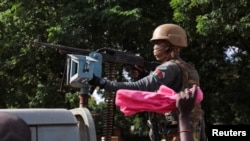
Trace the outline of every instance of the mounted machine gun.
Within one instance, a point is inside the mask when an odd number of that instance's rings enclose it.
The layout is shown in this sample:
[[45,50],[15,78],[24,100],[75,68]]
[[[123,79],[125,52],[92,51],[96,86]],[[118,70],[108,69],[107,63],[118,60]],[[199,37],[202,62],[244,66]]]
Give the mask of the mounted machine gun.
[[[114,65],[122,65],[133,66],[135,65],[140,66],[150,71],[155,69],[155,67],[159,65],[159,63],[153,62],[149,62],[145,61],[142,57],[131,54],[121,51],[113,49],[106,48],[102,48],[95,51],[85,49],[81,49],[72,47],[41,42],[34,41],[29,42],[34,45],[43,46],[54,48],[58,50],[62,54],[67,54],[67,60],[66,64],[65,73],[67,73],[67,78],[63,77],[62,84],[60,90],[62,90],[63,83],[69,86],[81,89],[80,102],[80,107],[86,107],[88,104],[88,93],[92,93],[94,91],[92,90],[89,91],[87,80],[91,80],[94,73],[97,76],[101,77],[102,73],[102,64],[104,64],[104,70],[108,78],[108,79],[112,80],[117,78],[117,71]],[[111,93],[105,93],[105,97],[106,107],[104,118],[104,127],[103,134],[105,141],[110,141],[111,136],[113,131],[114,105],[115,95]]]

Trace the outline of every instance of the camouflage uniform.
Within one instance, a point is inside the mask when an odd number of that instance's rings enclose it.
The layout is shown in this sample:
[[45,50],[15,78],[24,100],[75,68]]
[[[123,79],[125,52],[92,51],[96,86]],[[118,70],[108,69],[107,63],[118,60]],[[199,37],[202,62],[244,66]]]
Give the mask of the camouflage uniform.
[[[133,82],[120,82],[108,81],[107,79],[107,82],[104,88],[109,91],[115,91],[119,89],[141,90],[146,91],[151,91],[153,92],[159,89],[160,85],[165,85],[171,88],[177,92],[181,90],[186,87],[183,82],[186,77],[185,73],[182,72],[182,67],[177,63],[180,62],[175,60],[172,60],[165,62],[157,67],[156,67],[155,71],[151,73],[147,76],[137,81]],[[166,135],[170,138],[177,138],[178,140],[178,126],[176,114],[174,114],[166,113],[166,115],[160,114],[150,113],[151,118],[156,118],[158,126],[159,134],[160,135]],[[196,132],[194,132],[194,133],[196,140],[194,141],[199,141],[199,137],[198,135],[200,131],[200,126],[201,122],[203,119],[202,112],[200,104],[196,105],[198,106],[195,106],[193,114],[191,116],[193,128]],[[169,131],[170,127],[172,127],[171,130],[170,129]]]
[[[204,141],[206,140],[205,129],[204,115],[200,102],[199,104],[195,104],[190,116],[190,121],[192,126],[194,141]],[[185,62],[181,60],[175,60],[175,61],[179,66],[182,70],[183,78],[182,90],[184,90],[186,88],[191,88],[194,84],[199,85],[199,77],[198,73],[194,67],[194,66]],[[169,132],[169,133],[167,136],[167,140],[170,141],[179,141],[179,136],[178,132],[174,131],[173,132]],[[175,112],[165,114],[167,120],[170,119],[171,119],[172,123],[174,121],[178,121],[177,115],[179,114]],[[169,118],[172,117],[174,118]]]

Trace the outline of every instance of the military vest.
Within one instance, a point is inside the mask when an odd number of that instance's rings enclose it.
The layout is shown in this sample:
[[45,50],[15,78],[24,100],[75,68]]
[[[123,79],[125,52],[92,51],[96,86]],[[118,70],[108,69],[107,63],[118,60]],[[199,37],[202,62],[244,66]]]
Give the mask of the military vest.
[[[167,141],[181,141],[179,140],[178,125],[178,112],[176,109],[176,111],[165,113],[164,116],[162,115],[157,114],[156,117],[158,121],[158,130],[160,134],[164,135],[167,139]],[[205,132],[204,115],[200,102],[199,104],[195,104],[194,108],[191,113],[190,116],[190,120],[192,127],[194,140],[197,141],[205,141],[206,139]],[[195,83],[198,87],[199,85],[199,79],[200,81],[199,75],[195,67],[191,64],[184,61],[177,59],[179,60],[175,60],[176,64],[181,68],[182,72],[183,79],[182,86],[181,90],[184,90],[186,88],[191,88]]]

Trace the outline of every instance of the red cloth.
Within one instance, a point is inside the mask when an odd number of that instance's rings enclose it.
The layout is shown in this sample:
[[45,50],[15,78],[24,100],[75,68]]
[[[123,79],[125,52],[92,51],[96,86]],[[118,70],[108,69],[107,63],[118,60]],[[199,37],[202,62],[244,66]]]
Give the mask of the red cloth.
[[[116,98],[115,102],[116,106],[120,107],[121,112],[123,112],[125,116],[130,116],[139,112],[151,112],[162,113],[169,112],[176,109],[176,92],[168,87],[162,84],[157,92],[150,92],[146,91],[134,90],[121,89],[116,92]],[[203,93],[199,86],[198,88],[197,86],[197,92],[196,103],[202,102],[203,98]],[[190,90],[193,91],[192,87]]]

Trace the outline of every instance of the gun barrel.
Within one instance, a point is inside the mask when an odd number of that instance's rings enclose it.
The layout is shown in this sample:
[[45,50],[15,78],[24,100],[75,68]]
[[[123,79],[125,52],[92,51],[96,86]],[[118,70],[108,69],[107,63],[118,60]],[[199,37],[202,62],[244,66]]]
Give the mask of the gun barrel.
[[[107,48],[101,48],[103,49],[99,49],[97,52],[101,53],[103,58],[103,61],[111,63],[122,64],[134,65],[138,65],[143,66],[149,68],[155,68],[156,64],[149,62],[145,62],[143,58],[141,56],[137,56],[133,54],[130,54],[125,52]],[[52,43],[47,43],[36,41],[30,41],[30,44],[49,47],[57,49],[61,52],[59,53],[68,54],[74,54],[87,55],[91,52],[94,52],[90,50],[77,48],[68,46],[51,44]]]
[[35,41],[30,41],[31,44],[42,46],[45,46],[57,49],[63,52],[64,53],[80,54],[86,55],[90,53],[91,51],[89,50],[76,48],[68,46],[60,45],[58,45],[47,43]]

